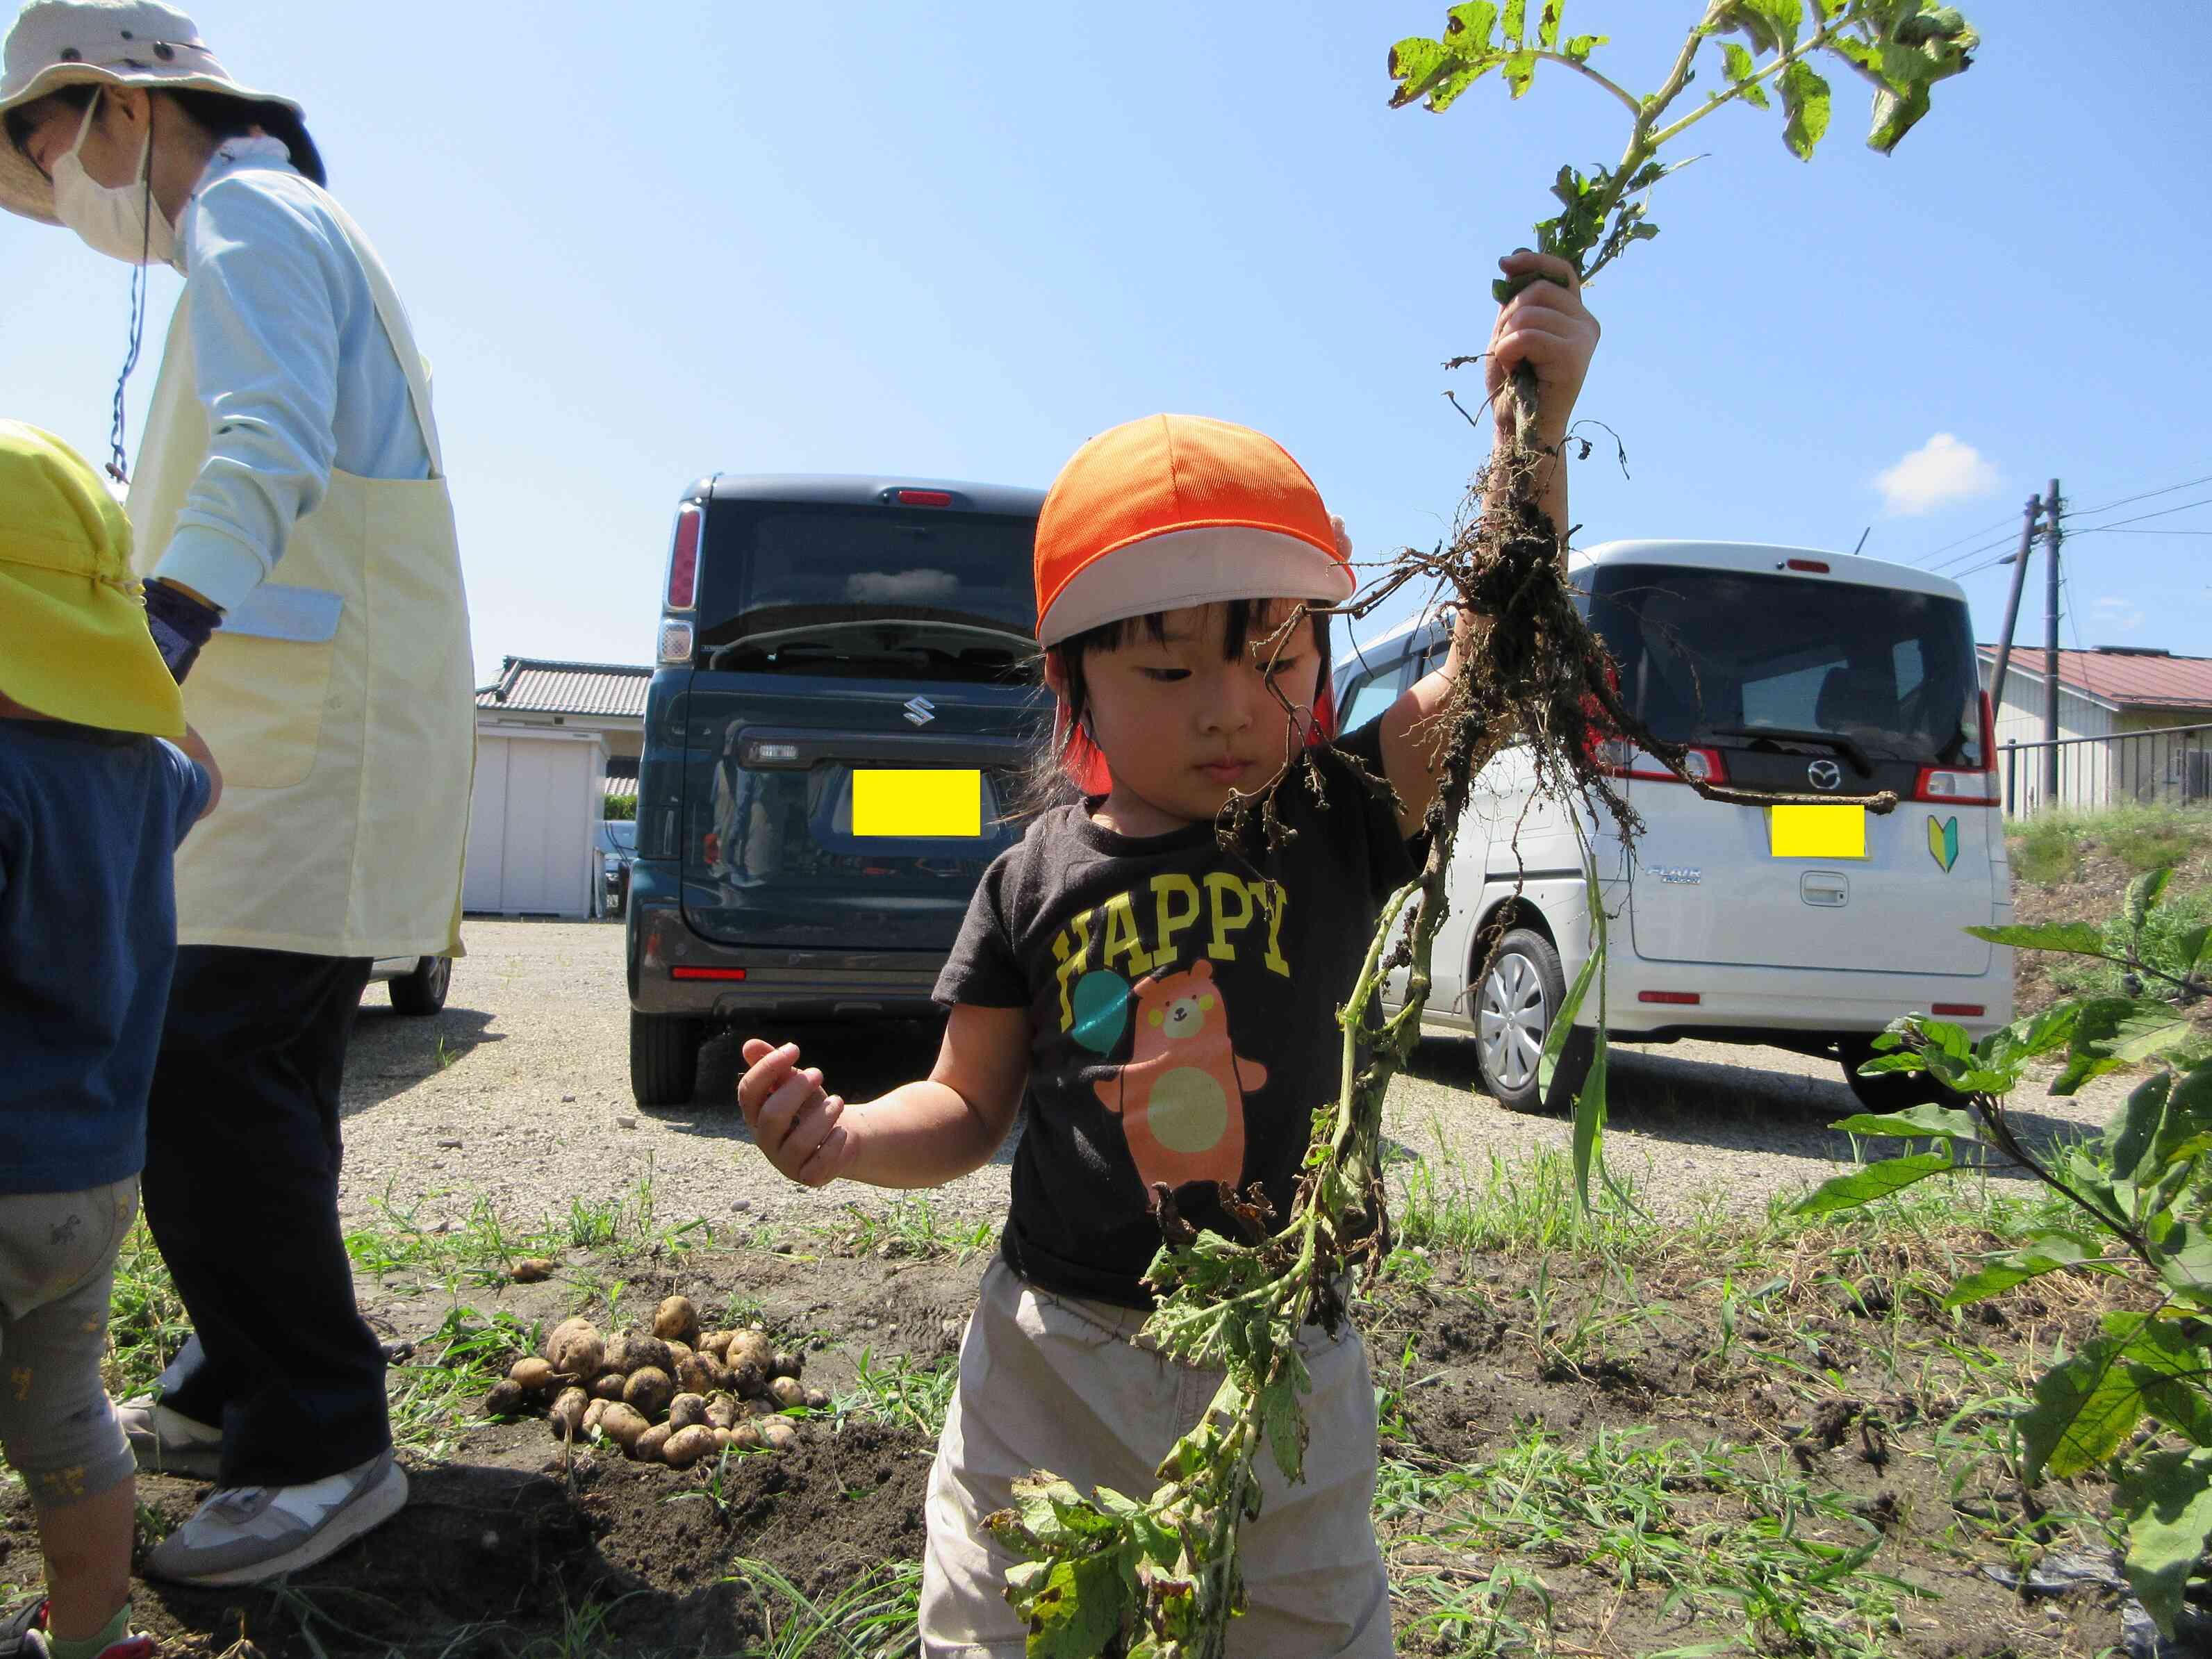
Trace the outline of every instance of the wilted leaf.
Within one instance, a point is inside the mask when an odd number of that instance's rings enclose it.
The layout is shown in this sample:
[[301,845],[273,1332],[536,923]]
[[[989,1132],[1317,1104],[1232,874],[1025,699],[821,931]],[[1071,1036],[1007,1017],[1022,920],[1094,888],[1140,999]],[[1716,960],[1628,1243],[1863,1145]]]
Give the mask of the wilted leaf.
[[1116,1558],[1110,1553],[1054,1562],[1042,1587],[1033,1592],[1027,1608],[1031,1627],[1025,1651],[1030,1659],[1097,1659],[1120,1632],[1122,1623],[1124,1589]]
[[1608,43],[1610,37],[1594,34],[1584,34],[1569,38],[1561,48],[1563,55],[1577,64],[1584,63],[1596,46]]
[[1788,65],[1776,82],[1785,112],[1784,142],[1799,159],[1809,161],[1829,125],[1831,114],[1831,90],[1826,79],[1801,59]]
[[2212,1535],[2212,1451],[2200,1449],[2185,1452],[2157,1453],[2146,1457],[2122,1478],[2117,1492],[2118,1508],[2127,1526],[2129,1541],[2124,1569],[2130,1582],[2163,1634],[2172,1638],[2185,1588]]
[[2035,1385],[2033,1406],[2015,1419],[2027,1455],[2027,1475],[2032,1482],[2046,1470],[2063,1479],[2083,1472],[2116,1452],[2141,1417],[2144,1402],[2119,1355],[2125,1343],[2108,1335],[2091,1340],[2070,1358],[2049,1369]]
[[1793,1213],[1819,1215],[1856,1207],[1891,1194],[1931,1176],[1943,1173],[1954,1167],[1948,1152],[1929,1152],[1881,1162],[1832,1179],[1792,1206]]
[[1741,30],[1751,39],[1755,48],[1762,53],[1794,49],[1803,16],[1802,0],[1738,0],[1724,8],[1718,25],[1721,28]]
[[1286,1354],[1289,1363],[1283,1374],[1262,1389],[1260,1401],[1262,1422],[1275,1462],[1287,1481],[1295,1483],[1302,1479],[1304,1455],[1309,1443],[1310,1431],[1297,1396],[1310,1385],[1303,1362],[1298,1358],[1294,1341]]

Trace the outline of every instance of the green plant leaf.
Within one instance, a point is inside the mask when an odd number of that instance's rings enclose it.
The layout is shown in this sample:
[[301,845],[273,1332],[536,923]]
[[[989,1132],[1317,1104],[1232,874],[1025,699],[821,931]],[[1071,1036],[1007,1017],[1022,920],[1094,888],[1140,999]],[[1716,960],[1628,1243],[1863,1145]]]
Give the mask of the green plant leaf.
[[1893,1138],[1934,1138],[1979,1141],[1982,1138],[1977,1121],[1970,1110],[1925,1103],[1896,1113],[1856,1115],[1829,1126],[1838,1133]]
[[1543,0],[1540,17],[1538,45],[1542,50],[1556,50],[1563,15],[1564,0]]
[[2199,1445],[2212,1446],[2212,1392],[2208,1392],[2208,1355],[2203,1345],[2192,1340],[2174,1320],[2149,1319],[2135,1332],[2123,1356],[2130,1365],[2131,1376],[2151,1413]]
[[1740,44],[1728,41],[1722,47],[1726,74],[1729,79],[1742,88],[1741,95],[1746,102],[1764,110],[1771,106],[1770,100],[1763,87],[1749,83],[1757,69],[1751,52]]
[[1948,1152],[1933,1152],[1898,1158],[1869,1165],[1832,1179],[1791,1206],[1792,1213],[1815,1216],[1856,1207],[1895,1193],[1925,1178],[1948,1171],[1954,1166]]
[[1946,1309],[1960,1307],[2003,1291],[2042,1274],[2095,1261],[2101,1256],[2101,1246],[2092,1237],[2055,1232],[2039,1235],[2021,1249],[1990,1258],[1982,1267],[1958,1279],[1942,1301]]
[[1564,997],[1540,1053],[1538,1071],[1539,1098],[1547,1096],[1557,1071],[1559,1058],[1572,1032],[1574,1021],[1602,965],[1603,950],[1601,945],[1593,951]]
[[2027,1455],[2027,1475],[2031,1483],[2047,1471],[2063,1479],[2081,1473],[2115,1453],[2140,1419],[2145,1405],[2120,1356],[2125,1342],[2110,1335],[2092,1340],[2069,1358],[2049,1369],[2035,1385],[2034,1404],[2014,1420]]
[[1762,53],[1794,49],[1803,19],[1802,0],[1736,0],[1723,9],[1716,27],[1724,30],[1738,30],[1749,36],[1756,50]]
[[1809,161],[1830,125],[1832,96],[1828,82],[1802,59],[1787,66],[1776,82],[1785,114],[1784,138],[1789,148],[1800,160]]
[[2208,1399],[2203,1382],[2183,1381],[2136,1366],[2133,1375],[2150,1414],[2198,1446],[2212,1447],[2212,1399]]
[[2162,1073],[2150,1077],[2132,1091],[2108,1123],[2104,1134],[2104,1147],[2116,1175],[2127,1179],[2136,1179],[2164,1119],[2172,1085],[2172,1075]]
[[1590,1206],[1589,1179],[1594,1164],[1597,1162],[1601,1137],[1607,1114],[1608,1047],[1601,1021],[1595,1034],[1592,1061],[1575,1107],[1573,1157],[1577,1188],[1585,1212]]
[[1295,1484],[1302,1479],[1304,1454],[1309,1443],[1310,1430],[1297,1397],[1310,1385],[1294,1340],[1285,1352],[1291,1364],[1261,1392],[1261,1419],[1275,1462],[1287,1481]]
[[1963,930],[1975,938],[2018,949],[2040,950],[2094,956],[2106,954],[2102,930],[2087,922],[2010,925],[2003,927],[1972,926]]
[[2128,1579],[2162,1633],[2171,1638],[2186,1586],[2212,1535],[2212,1450],[2199,1449],[2185,1452],[2161,1452],[2146,1457],[2121,1478],[2116,1495],[2118,1510],[2127,1527],[2129,1544],[2124,1564]]
[[2072,1001],[2060,1003],[2030,1017],[2017,1020],[1985,1038],[1980,1046],[1985,1058],[1993,1064],[2009,1066],[2054,1052],[2068,1045],[2079,1018],[2081,1006]]
[[1124,1587],[1116,1555],[1105,1553],[1056,1560],[1025,1608],[1031,1624],[1026,1650],[1029,1659],[1093,1659],[1104,1653],[1121,1628]]
[[2178,1219],[2154,1248],[2161,1280],[2199,1308],[2212,1309],[2212,1234],[2201,1220]]
[[1609,43],[1610,36],[1594,34],[1584,34],[1569,38],[1561,48],[1562,54],[1576,64],[1585,63],[1595,47]]
[[2159,902],[2172,878],[2172,868],[2169,865],[2144,872],[2131,882],[2127,892],[2125,909],[2128,924],[2131,929],[2140,931],[2146,923],[2149,910]]

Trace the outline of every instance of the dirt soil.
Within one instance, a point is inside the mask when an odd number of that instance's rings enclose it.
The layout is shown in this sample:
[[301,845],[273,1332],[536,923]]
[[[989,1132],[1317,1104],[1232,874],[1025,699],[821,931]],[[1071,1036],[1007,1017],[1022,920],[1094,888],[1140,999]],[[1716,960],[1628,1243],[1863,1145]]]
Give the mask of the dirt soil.
[[[1385,1456],[1417,1471],[1479,1470],[1540,1425],[1571,1449],[1636,1428],[1646,1442],[1732,1443],[1848,1507],[1841,1519],[1808,1506],[1790,1522],[1809,1537],[1847,1547],[1881,1538],[1872,1568],[1925,1591],[1868,1652],[1930,1659],[2089,1659],[2120,1640],[2118,1601],[2102,1589],[2028,1601],[1983,1571],[2014,1562],[1985,1528],[2008,1529],[2028,1562],[2060,1533],[2041,1530],[1996,1464],[1941,1455],[1988,1413],[1965,1409],[1972,1387],[1940,1365],[1892,1376],[1876,1358],[1884,1341],[1953,1334],[1951,1322],[1907,1283],[1917,1263],[1900,1251],[1894,1280],[1875,1274],[1840,1302],[1814,1262],[1741,1325],[1733,1354],[1722,1358],[1711,1282],[1659,1283],[1654,1261],[1631,1319],[1601,1319],[1601,1340],[1578,1345],[1565,1335],[1616,1310],[1586,1275],[1552,1276],[1543,1328],[1531,1316],[1534,1264],[1443,1257],[1385,1282],[1361,1313],[1385,1401]],[[168,1654],[222,1655],[243,1635],[267,1659],[757,1654],[790,1632],[790,1613],[726,1577],[738,1557],[768,1563],[813,1599],[836,1595],[875,1567],[919,1559],[933,1435],[915,1422],[852,1413],[805,1422],[799,1450],[732,1458],[717,1495],[709,1473],[629,1465],[611,1449],[563,1452],[538,1419],[468,1425],[446,1461],[407,1455],[413,1501],[387,1526],[279,1590],[134,1585],[137,1616]],[[859,1362],[940,1366],[952,1353],[985,1259],[884,1259],[872,1250],[811,1255],[718,1246],[678,1264],[593,1262],[589,1276],[470,1293],[479,1315],[557,1319],[580,1301],[579,1285],[626,1275],[626,1312],[679,1288],[708,1316],[757,1316],[786,1345],[805,1347],[807,1382],[847,1389]],[[1577,1656],[1742,1651],[1743,1607],[1707,1595],[1675,1606],[1662,1582],[1623,1586],[1618,1569],[1586,1558],[1572,1529],[1513,1553],[1551,1591],[1555,1624],[1536,1652]],[[1382,1525],[1395,1583],[1425,1573],[1483,1579],[1500,1557],[1410,1516]],[[2097,1310],[2017,1294],[1986,1312],[1974,1339],[2003,1354],[2086,1333]],[[395,1291],[368,1280],[360,1288],[374,1322],[422,1346],[393,1375],[395,1389],[437,1359],[429,1340],[453,1305],[443,1291]],[[19,1486],[0,1510],[0,1577],[33,1583],[37,1554]],[[1685,1495],[1670,1526],[1753,1524],[1744,1492],[1718,1487]],[[1401,1589],[1395,1599],[1403,1654],[1462,1654],[1468,1645],[1416,1624],[1425,1603]],[[161,1531],[185,1518],[205,1488],[149,1476],[139,1493]],[[2043,1492],[2052,1511],[2105,1512],[2110,1495],[2100,1487]],[[1807,1355],[1831,1380],[1806,1386],[1759,1353]],[[807,1652],[855,1653],[828,1641]]]
[[[2080,844],[2080,858],[2070,878],[2045,885],[2016,878],[2014,885],[2015,921],[2021,925],[2076,922],[2103,924],[2124,910],[2127,889],[2138,872],[2092,836],[2085,835]],[[2076,959],[2049,952],[2025,951],[2018,955],[2015,982],[2018,1011],[2023,1014],[2037,1012],[2061,1000],[2065,994],[2052,977],[2079,963]],[[2170,892],[2200,891],[2212,885],[2212,848],[2194,853],[2176,866]],[[2199,1018],[2212,1018],[2212,1009],[2200,1010]]]

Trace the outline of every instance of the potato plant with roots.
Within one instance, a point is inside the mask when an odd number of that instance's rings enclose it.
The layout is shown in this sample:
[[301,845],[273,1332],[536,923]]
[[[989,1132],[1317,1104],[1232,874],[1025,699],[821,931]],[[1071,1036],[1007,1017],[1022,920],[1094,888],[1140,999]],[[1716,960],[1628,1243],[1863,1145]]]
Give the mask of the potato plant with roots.
[[[1030,1623],[1029,1652],[1038,1659],[1218,1659],[1244,1597],[1237,1555],[1240,1526],[1260,1511],[1257,1459],[1270,1456],[1287,1480],[1300,1479],[1308,1433],[1299,1399],[1310,1386],[1295,1338],[1310,1321],[1336,1330],[1353,1274],[1378,1265],[1387,1231],[1379,1155],[1383,1095],[1417,1040],[1455,832],[1473,777],[1508,742],[1528,742],[1543,787],[1607,813],[1631,836],[1639,826],[1607,773],[1602,746],[1632,744],[1709,799],[1765,805],[1793,798],[1719,787],[1685,769],[1683,750],[1650,732],[1618,693],[1603,647],[1577,611],[1566,574],[1566,534],[1537,504],[1536,469],[1566,457],[1535,447],[1534,379],[1523,365],[1505,382],[1510,430],[1470,486],[1448,539],[1429,551],[1405,549],[1341,614],[1362,617],[1410,583],[1467,613],[1472,647],[1430,738],[1439,785],[1426,817],[1427,853],[1419,878],[1389,897],[1346,1007],[1335,1100],[1319,1111],[1289,1215],[1278,1218],[1258,1188],[1221,1195],[1245,1236],[1236,1240],[1188,1226],[1165,1187],[1154,1188],[1164,1241],[1147,1277],[1162,1298],[1144,1334],[1170,1358],[1225,1374],[1201,1421],[1168,1453],[1150,1496],[1082,1491],[1042,1470],[1016,1485],[1015,1504],[984,1523],[1025,1559],[1009,1573],[1006,1595]],[[1781,106],[1788,147],[1808,160],[1831,121],[1832,87],[1814,64],[1839,63],[1874,85],[1871,147],[1887,153],[1928,110],[1932,84],[1967,67],[1978,39],[1956,9],[1921,0],[1711,0],[1702,7],[1665,83],[1650,96],[1634,96],[1589,63],[1606,36],[1561,36],[1564,0],[1474,0],[1451,8],[1441,39],[1405,39],[1391,49],[1392,103],[1442,110],[1493,70],[1521,97],[1541,63],[1572,70],[1626,107],[1631,134],[1616,166],[1560,169],[1553,188],[1561,210],[1536,227],[1539,251],[1565,258],[1584,281],[1658,229],[1647,213],[1651,188],[1685,163],[1659,157],[1692,126],[1727,105]],[[1603,917],[1590,877],[1596,949],[1553,1022],[1546,1079],[1595,978],[1601,1016],[1591,1068],[1577,1108],[1576,1157],[1584,1199],[1604,1118]],[[1277,836],[1276,791],[1321,782],[1303,757],[1258,794],[1233,800],[1220,827],[1225,846],[1242,846],[1248,827]],[[1404,1006],[1386,1018],[1377,994],[1387,973],[1409,967]],[[1718,70],[1714,90],[1678,111],[1700,69]],[[1887,793],[1856,799],[1875,813],[1897,805]]]

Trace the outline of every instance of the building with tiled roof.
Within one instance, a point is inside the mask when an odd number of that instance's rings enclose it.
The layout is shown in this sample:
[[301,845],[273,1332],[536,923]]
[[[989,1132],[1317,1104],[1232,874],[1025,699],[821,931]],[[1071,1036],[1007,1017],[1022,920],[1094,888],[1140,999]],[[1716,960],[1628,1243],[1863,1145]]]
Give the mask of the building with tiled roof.
[[537,726],[599,732],[607,746],[607,787],[627,793],[635,789],[647,693],[653,670],[649,665],[586,663],[506,656],[496,681],[476,692],[479,732]]
[[[2057,723],[2060,760],[2059,804],[2083,808],[2139,800],[2200,805],[2212,800],[2212,657],[2186,655],[2153,647],[2105,647],[2058,652]],[[2008,779],[2007,810],[2019,813],[2035,810],[2045,791],[2043,746],[2048,692],[2045,654],[2040,647],[2014,645],[1995,725],[2000,768]],[[1990,688],[1997,647],[1979,646],[1984,689]]]

